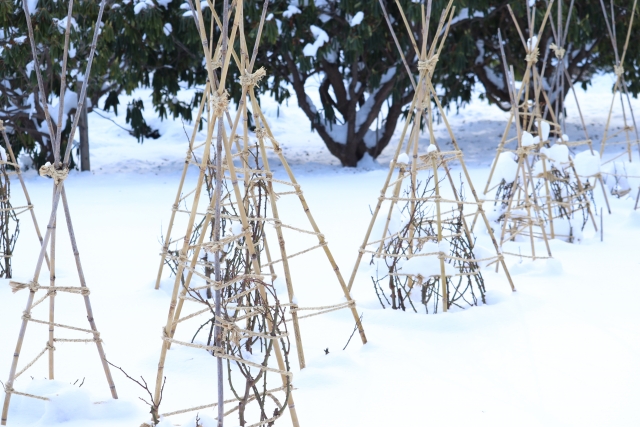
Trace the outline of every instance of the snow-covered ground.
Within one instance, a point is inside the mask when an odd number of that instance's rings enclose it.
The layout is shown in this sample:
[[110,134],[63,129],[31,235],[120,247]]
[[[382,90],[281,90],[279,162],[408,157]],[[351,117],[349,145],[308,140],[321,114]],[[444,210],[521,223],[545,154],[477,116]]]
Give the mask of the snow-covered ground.
[[[580,245],[552,240],[553,261],[522,262],[514,258],[507,259],[518,292],[512,293],[504,276],[489,270],[483,272],[488,292],[486,305],[434,315],[381,309],[368,276],[359,274],[352,290],[370,343],[362,346],[356,335],[343,352],[353,328],[353,318],[344,310],[302,321],[302,335],[308,367],[300,371],[293,362],[296,407],[302,426],[450,425],[455,426],[640,426],[637,403],[640,398],[640,331],[637,241],[640,237],[640,212],[633,212],[635,191],[622,199],[610,198],[613,214],[604,216],[604,239],[588,228]],[[168,274],[160,291],[153,290],[159,259],[160,237],[168,221],[188,143],[189,124],[153,119],[151,105],[146,106],[148,124],[159,129],[162,137],[139,144],[125,131],[95,114],[90,115],[92,173],[73,172],[65,184],[95,316],[109,360],[135,377],[143,376],[153,386],[170,295]],[[263,107],[344,276],[348,278],[370,218],[370,207],[376,203],[397,139],[385,151],[377,163],[369,159],[356,169],[344,169],[332,158],[293,101],[279,108],[265,97]],[[113,371],[120,399],[112,401],[93,344],[60,343],[56,352],[56,382],[47,381],[46,357],[15,382],[15,389],[54,397],[48,402],[13,395],[9,426],[137,426],[148,420],[148,408],[137,397],[149,398],[144,391],[117,371]],[[507,114],[476,99],[466,108],[449,116],[477,188],[484,187],[497,145],[506,124]],[[215,401],[215,360],[201,350],[174,348],[169,353],[166,390],[162,412]],[[315,250],[294,269],[294,285],[301,305],[341,301],[340,290],[322,253]],[[13,295],[5,279],[0,284],[0,380],[6,381],[27,295],[25,291]],[[600,141],[611,97],[612,75],[598,76],[588,92],[578,91],[592,139]],[[29,217],[22,216],[21,233],[13,260],[15,279],[30,281],[39,247]],[[51,197],[51,181],[37,177],[33,169],[24,175],[42,228],[46,225]],[[77,285],[74,261],[63,224],[58,221],[57,282]],[[80,296],[60,295],[55,302],[58,321],[85,327],[85,312]],[[29,324],[20,367],[42,350],[46,341],[46,326]],[[568,133],[572,140],[582,139],[579,119],[570,100]],[[282,212],[298,212],[294,199],[281,198]],[[192,415],[172,420],[184,426],[194,426]],[[199,413],[207,427],[214,414],[210,409]],[[23,202],[18,186],[13,183],[14,205]],[[443,124],[436,131],[445,147],[448,140]],[[126,128],[124,116],[107,115]],[[596,191],[597,212],[603,206],[602,195]],[[275,164],[276,176],[284,176],[283,168]],[[290,425],[287,414],[276,425]],[[621,114],[614,117],[615,128],[621,126]],[[149,92],[140,89],[134,96],[144,98]],[[607,153],[608,157],[620,151],[619,145]],[[633,100],[637,112],[640,102]]]

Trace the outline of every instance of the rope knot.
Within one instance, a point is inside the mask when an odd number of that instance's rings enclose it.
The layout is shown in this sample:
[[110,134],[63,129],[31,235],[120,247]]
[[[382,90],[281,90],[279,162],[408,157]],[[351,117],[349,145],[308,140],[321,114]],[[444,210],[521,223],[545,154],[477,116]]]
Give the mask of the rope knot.
[[243,87],[255,87],[266,75],[266,70],[262,67],[253,73],[249,73],[245,72],[240,78],[240,82]]
[[211,98],[211,108],[214,113],[214,116],[221,117],[224,112],[228,110],[229,100],[229,96],[227,91],[224,91],[221,95],[215,91]]
[[558,46],[554,43],[553,42],[550,46],[550,49],[554,52],[557,59],[561,60],[564,58],[566,51],[567,50],[563,48]]
[[256,128],[255,133],[257,138],[262,139],[263,139],[267,136],[267,132],[265,128],[263,127],[259,127],[261,128]]
[[614,72],[617,77],[619,77],[623,75],[625,71],[623,65],[621,64],[619,65],[615,65],[614,68]]
[[240,329],[237,325],[233,323],[229,323],[229,324],[223,326],[229,331],[230,338],[233,343],[237,346],[239,347],[242,336],[240,330]]
[[53,178],[56,185],[58,185],[68,177],[69,170],[66,166],[59,169],[56,169],[54,165],[48,162],[40,168],[39,171],[40,176]]
[[36,282],[23,283],[14,281],[10,281],[9,285],[10,285],[11,288],[13,293],[15,293],[23,289],[29,288],[30,291],[35,292],[40,288],[39,284]]
[[23,314],[22,319],[25,320],[30,320],[31,318],[30,313],[25,311],[24,313],[23,311]]
[[418,61],[418,70],[421,72],[425,71],[431,74],[432,74],[439,59],[439,56],[436,54],[430,58],[424,61]]
[[215,59],[212,59],[211,64],[213,70],[220,68],[221,69],[223,65],[223,63],[219,54]]
[[223,251],[224,246],[222,243],[218,242],[211,242],[204,246],[204,248],[205,252],[213,254],[217,253],[215,252]]
[[526,62],[530,64],[534,64],[538,62],[539,53],[539,49],[537,47],[532,50],[528,52],[525,58]]
[[55,351],[57,349],[49,342],[47,342],[46,345],[46,349],[49,350]]
[[90,289],[86,287],[81,287],[80,292],[81,295],[84,296],[89,296],[90,294]]

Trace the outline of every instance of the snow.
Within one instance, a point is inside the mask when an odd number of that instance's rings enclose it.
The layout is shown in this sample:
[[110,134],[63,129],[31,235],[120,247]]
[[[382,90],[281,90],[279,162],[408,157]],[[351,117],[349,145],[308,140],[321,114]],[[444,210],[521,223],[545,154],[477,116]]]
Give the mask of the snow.
[[[63,34],[66,32],[66,28],[68,23],[68,18],[65,16],[64,18],[59,20],[55,19],[53,21],[58,24],[57,25],[58,29],[61,34]],[[77,31],[78,29],[78,25],[75,19],[72,16],[71,21],[71,27],[72,29]]]
[[540,133],[540,138],[542,142],[548,141],[551,127],[549,123],[549,122],[543,120],[543,121],[540,122],[540,128],[541,126]]
[[27,4],[30,15],[33,15],[37,10],[37,8],[38,0],[27,0]]
[[301,10],[297,7],[291,4],[290,4],[285,12],[283,12],[283,17],[286,18],[291,18],[293,15],[301,13]]
[[498,185],[503,179],[506,183],[513,182],[517,175],[518,169],[517,157],[515,153],[507,152],[503,152],[498,156],[492,181],[492,185]]
[[172,32],[172,25],[169,23],[165,23],[164,28],[163,26],[163,31],[166,36],[169,36]]
[[543,147],[540,150],[546,157],[552,161],[559,163],[565,163],[569,162],[569,150],[567,146],[562,144],[555,144],[549,148]]
[[327,33],[323,30],[315,25],[311,25],[310,29],[314,36],[316,40],[313,44],[307,44],[303,49],[303,54],[306,56],[310,56],[315,57],[318,49],[324,45],[325,43],[329,41],[329,37]]
[[587,149],[575,155],[574,160],[574,164],[576,171],[579,176],[587,177],[597,175],[600,171],[600,158],[598,153],[594,151],[593,153],[588,149]]
[[526,131],[522,131],[521,143],[523,147],[525,147],[529,146],[534,145],[539,142],[532,134]]
[[[343,352],[354,322],[345,310],[305,319],[301,326],[308,367],[301,371],[294,367],[295,402],[302,426],[330,426],[424,425],[427,412],[429,424],[482,426],[553,426],[639,426],[637,403],[640,396],[640,329],[637,242],[640,237],[640,213],[633,211],[637,186],[627,197],[609,197],[613,213],[604,215],[604,241],[588,228],[578,245],[551,239],[552,261],[505,258],[518,292],[512,293],[502,272],[496,274],[494,265],[482,270],[487,292],[487,305],[432,315],[381,309],[368,275],[361,269],[352,288],[369,342],[363,347],[355,336]],[[159,261],[159,237],[167,225],[181,173],[187,142],[181,122],[154,118],[149,91],[141,89],[120,100],[145,99],[144,119],[163,136],[140,145],[125,131],[94,113],[89,114],[92,173],[72,171],[65,185],[95,317],[109,361],[153,384],[161,341],[160,328],[166,321],[172,279],[165,273],[160,291],[152,290]],[[268,96],[260,100],[304,193],[306,199],[344,277],[348,279],[387,173],[387,167],[341,168],[292,100],[279,108]],[[147,395],[118,371],[113,372],[120,399],[112,401],[93,344],[58,343],[56,353],[56,381],[46,381],[46,356],[16,382],[15,389],[52,396],[49,403],[13,395],[9,417],[11,427],[125,427],[149,421],[148,407],[138,399]],[[480,197],[509,114],[478,100],[476,91],[471,104],[449,119]],[[194,405],[215,400],[213,358],[200,350],[171,348],[163,410],[178,409],[185,401]],[[321,250],[294,259],[304,259],[292,269],[297,296],[302,306],[339,302],[341,291]],[[0,380],[6,381],[27,293],[12,294],[5,279],[0,280],[0,335],[5,343],[0,350]],[[606,118],[601,106],[611,100],[612,75],[597,76],[587,93],[577,87],[582,109],[597,153]],[[28,217],[22,217],[21,232],[12,260],[17,280],[30,280],[39,244]],[[42,231],[48,218],[52,183],[30,169],[24,175]],[[59,220],[56,275],[60,283],[76,284],[74,257]],[[58,295],[55,313],[82,327],[87,322],[81,297]],[[20,368],[44,347],[47,327],[30,324],[22,351]],[[584,137],[570,96],[565,131],[575,141]],[[594,172],[600,165],[585,147],[575,149],[576,168]],[[194,426],[195,413],[164,420],[161,427]],[[640,159],[636,150],[632,164],[622,159],[604,165],[602,170],[633,170]],[[301,212],[295,197],[284,196],[278,201],[281,214]],[[397,145],[402,121],[392,141],[375,163],[388,165]],[[443,150],[452,148],[444,123],[435,125],[434,133]],[[14,205],[25,203],[17,181],[11,181]],[[419,154],[426,153],[430,142],[426,132],[419,135]],[[198,413],[205,426],[211,424],[215,413],[209,408]],[[272,156],[275,179],[284,178],[284,169]],[[479,258],[493,251],[485,242],[474,250]],[[623,152],[620,145],[605,150],[605,160]],[[509,242],[509,252],[518,253],[528,242]],[[594,194],[598,214],[605,201],[599,188]],[[124,116],[99,112],[127,128]],[[515,166],[512,153],[497,160]],[[179,100],[191,99],[192,90],[178,93]],[[621,126],[622,112],[613,116],[614,128]],[[452,175],[457,182],[463,171],[454,165]],[[288,414],[275,426],[291,426]],[[292,236],[286,238],[287,245],[297,246],[300,242]],[[395,230],[403,224],[401,217],[393,225]],[[191,184],[198,176],[190,173],[187,178]],[[478,228],[479,241],[487,239]],[[193,125],[184,123],[188,134]]]
[[[484,12],[476,10],[470,16],[469,12],[469,8],[462,8],[458,14],[458,15],[453,18],[451,22],[451,25],[458,23],[458,22],[478,17],[483,17],[485,16]],[[494,8],[489,8],[489,12],[490,11]]]
[[411,160],[409,156],[405,153],[402,153],[398,156],[397,161],[398,163],[409,164],[411,163]]
[[360,24],[364,18],[364,13],[361,11],[359,11],[350,19],[349,24],[352,27],[356,26]]
[[144,9],[148,7],[147,3],[143,2],[138,2],[134,7],[134,14],[138,14]]
[[7,154],[5,149],[3,148],[5,147],[0,146],[0,159],[2,162],[6,162],[7,160]]

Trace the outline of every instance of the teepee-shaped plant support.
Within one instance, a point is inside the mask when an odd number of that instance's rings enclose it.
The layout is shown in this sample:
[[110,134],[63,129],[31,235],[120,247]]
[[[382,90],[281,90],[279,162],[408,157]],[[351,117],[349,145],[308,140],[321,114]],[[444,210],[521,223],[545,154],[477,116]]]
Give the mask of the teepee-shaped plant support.
[[[557,25],[551,18],[549,21],[555,42],[550,45],[556,59],[556,67],[554,77],[549,91],[555,94],[555,101],[552,106],[553,112],[552,117],[556,119],[559,127],[559,136],[555,142],[572,148],[587,146],[592,156],[596,155],[591,138],[588,131],[572,79],[566,67],[565,59],[567,40],[575,0],[572,0],[565,20],[563,14],[563,1],[557,1]],[[585,139],[571,142],[564,132],[566,121],[564,103],[559,101],[565,93],[565,84],[569,84],[580,120]],[[609,213],[611,213],[607,192],[601,171],[588,171],[586,175],[578,175],[573,160],[569,156],[568,160],[570,172],[576,175],[576,187],[582,188],[588,193],[585,198],[586,202],[599,183]],[[548,103],[545,107],[545,114],[550,107]]]
[[[230,33],[228,3],[224,1],[222,21],[211,7],[212,19],[222,31],[216,50],[212,52],[214,32],[207,36],[199,3],[191,7],[203,43],[209,77],[204,99],[207,108],[200,108],[200,114],[206,114],[208,128],[203,152],[197,165],[200,170],[198,182],[193,191],[182,194],[187,169],[194,161],[193,152],[199,145],[193,136],[174,210],[189,215],[188,227],[178,251],[169,251],[171,236],[167,233],[162,259],[172,262],[176,275],[167,323],[165,327],[154,399],[155,417],[159,417],[158,404],[161,398],[166,352],[173,343],[209,350],[217,360],[218,374],[217,403],[165,414],[166,416],[217,406],[219,425],[228,413],[238,411],[241,425],[247,423],[247,402],[258,401],[260,423],[250,425],[261,425],[275,421],[287,405],[294,425],[298,424],[292,393],[287,324],[292,326],[300,367],[305,365],[298,319],[345,308],[352,312],[363,342],[366,338],[352,299],[324,239],[312,217],[300,187],[286,161],[258,104],[254,87],[265,74],[263,69],[253,70],[269,1],[265,1],[254,49],[250,56],[245,37],[243,14],[243,0],[234,5],[235,15]],[[289,263],[292,258],[321,247],[324,251],[343,291],[347,302],[321,307],[298,308]],[[226,97],[224,86],[232,57],[241,72],[242,97],[234,120],[230,120],[225,108],[209,108]],[[297,196],[311,230],[287,225],[279,216],[277,199],[286,195]],[[209,338],[197,344],[176,340],[176,331],[179,323],[208,316],[211,327]],[[302,234],[317,240],[314,245],[292,254],[288,253],[285,238],[286,233]],[[261,393],[253,385],[240,393],[236,381],[240,378],[250,385],[274,373],[281,377],[282,387],[270,390],[260,385]],[[269,167],[268,151],[273,152],[284,166],[288,180],[275,179]],[[274,287],[277,266],[282,268],[289,301],[282,304]],[[236,399],[224,400],[222,363],[227,363],[229,383]],[[249,109],[256,124],[255,143],[251,143],[247,117]],[[185,316],[181,314],[187,303],[206,306]],[[270,248],[269,235],[277,236],[277,249]],[[266,401],[276,402],[273,412],[266,410]],[[283,402],[274,397],[277,391],[286,394]],[[235,39],[239,39],[240,55],[233,48]],[[253,363],[258,353],[264,359],[262,364]],[[274,355],[278,366],[269,365],[270,356]],[[225,115],[229,120],[229,135],[223,122]],[[225,412],[224,403],[233,403],[233,408]],[[201,197],[204,188],[209,189],[209,198]],[[178,205],[188,203],[192,207],[181,210]],[[217,131],[217,145],[213,146],[213,133]],[[312,314],[298,315],[302,310],[311,310]],[[286,191],[276,191],[276,186],[285,187]],[[287,307],[291,316],[284,320]],[[218,84],[217,68],[221,68]]]
[[[33,56],[40,94],[54,151],[54,165],[48,164],[40,168],[40,174],[53,178],[54,187],[51,214],[37,261],[32,281],[28,283],[10,282],[14,293],[24,288],[29,290],[27,305],[22,317],[22,323],[11,366],[9,378],[5,385],[5,396],[1,424],[6,425],[11,396],[15,394],[43,400],[48,398],[20,392],[14,389],[15,380],[32,366],[39,358],[48,353],[48,365],[49,379],[54,379],[54,358],[55,344],[66,342],[90,342],[96,345],[101,363],[113,398],[117,398],[116,390],[105,355],[101,338],[96,326],[89,296],[89,289],[86,284],[71,218],[69,205],[63,182],[67,177],[72,144],[68,144],[62,159],[60,155],[64,94],[66,90],[66,72],[73,7],[73,1],[69,2],[64,50],[62,64],[60,98],[61,105],[58,110],[57,127],[52,127],[52,119],[49,113],[41,75],[28,5],[26,0],[23,5]],[[61,200],[66,224],[74,254],[80,286],[59,286],[56,281],[56,230],[58,210]],[[58,292],[76,294],[83,297],[90,329],[56,323],[55,318],[55,300]],[[21,370],[17,370],[28,323],[35,323],[47,325],[49,329],[49,337],[43,350]],[[81,90],[77,112],[81,111],[87,88],[98,35],[106,0],[101,2],[85,73],[86,77]],[[39,284],[40,273],[47,254],[47,245],[50,245],[50,280],[48,285]],[[48,320],[41,320],[31,317],[34,307],[48,300],[49,304],[49,313]],[[61,338],[54,335],[57,328],[89,334],[90,338]],[[76,114],[71,129],[69,140],[72,141],[77,127],[80,114]],[[36,294],[41,289],[46,294],[34,302]]]
[[[626,154],[629,162],[633,162],[633,150],[634,146],[640,151],[640,136],[629,94],[627,83],[624,77],[624,63],[628,47],[636,11],[637,0],[634,0],[629,25],[625,42],[621,56],[618,47],[618,41],[615,26],[615,18],[612,1],[611,6],[611,22],[609,22],[609,14],[603,0],[600,0],[608,31],[616,61],[614,68],[616,79],[613,91],[612,100],[607,119],[600,149],[600,157],[603,158],[606,147],[616,144],[626,144],[626,150],[603,163],[603,165],[614,161]],[[613,194],[620,196],[628,194],[631,190],[626,182],[628,177],[626,173],[605,173],[612,176],[618,182],[623,181],[613,189]],[[619,98],[623,119],[623,128],[615,133],[611,129],[612,121],[615,105]],[[624,140],[620,142],[613,142],[620,134],[624,134]],[[639,187],[635,206],[636,210],[640,199],[640,189]]]
[[[427,50],[431,5],[429,1],[426,14],[423,6],[423,38],[420,50],[411,31],[407,28],[418,57],[419,76],[409,114],[372,218],[359,252],[349,284],[351,290],[364,254],[371,255],[371,262],[378,265],[383,277],[373,278],[376,291],[382,290],[381,281],[388,282],[391,289],[391,307],[404,309],[416,300],[424,304],[427,311],[448,310],[451,306],[476,305],[478,298],[484,300],[484,284],[479,267],[480,262],[501,263],[513,291],[515,289],[498,245],[469,176],[460,150],[432,82],[432,75],[445,42],[455,11],[450,0],[441,17],[431,45]],[[496,255],[482,260],[474,256],[474,241],[467,224],[468,215],[463,209],[469,206],[477,207],[495,248]],[[438,147],[433,128],[433,107],[434,103],[445,124],[454,147],[452,151],[441,151]],[[465,201],[455,185],[450,169],[451,162],[459,162],[473,197],[472,201]],[[419,137],[422,123],[428,130],[430,143],[427,153],[419,154]],[[388,205],[388,216],[382,219],[382,234],[373,236],[373,230],[383,205]],[[398,2],[398,6],[406,24],[404,11]],[[381,3],[388,24],[389,17]],[[405,152],[401,153],[407,138]],[[394,227],[399,221],[402,225]]]
[[[32,203],[18,163],[6,133],[3,121],[0,119],[0,129],[6,148],[6,150],[0,146],[0,277],[8,278],[12,277],[11,259],[13,255],[13,249],[16,243],[19,232],[19,220],[18,216],[25,212],[29,211],[38,237],[41,245],[43,240],[37,221]],[[11,188],[10,179],[13,175],[17,176],[24,194],[26,205],[20,206],[13,206],[11,199]],[[45,254],[45,259],[48,265],[49,260],[47,254]],[[7,166],[12,167],[12,171],[7,169]]]
[[[515,90],[514,72],[508,68],[504,51],[502,56],[507,84],[512,106],[508,123],[497,151],[484,191],[485,196],[491,191],[496,190],[496,204],[500,214],[496,221],[500,224],[500,246],[521,236],[530,241],[530,255],[524,255],[533,259],[552,257],[540,203],[538,199],[532,171],[532,163],[544,142],[542,134],[550,134],[550,122],[542,122],[539,102],[541,84],[536,84],[539,80],[535,64],[538,60],[539,54],[538,44],[554,1],[549,3],[537,37],[525,40],[510,7],[509,9],[526,51],[526,66],[520,89]],[[535,244],[539,238],[544,241],[548,257],[540,256]],[[535,13],[530,13],[529,32],[532,36],[535,26]],[[548,195],[550,190],[545,169],[543,179]],[[516,130],[516,137],[509,138],[509,133],[514,123]],[[536,124],[541,138],[533,138],[534,125]],[[494,182],[494,175],[498,175],[499,181],[494,187],[490,185]],[[548,206],[549,217],[553,217],[550,204]],[[502,38],[499,31],[499,42],[502,50]],[[522,254],[508,253],[512,255],[522,256]],[[515,148],[508,147],[515,142]],[[471,229],[475,227],[475,218]],[[534,90],[530,90],[533,82]]]
[[[520,89],[516,91],[513,70],[509,71],[503,50],[502,54],[512,106],[509,122],[498,148],[484,193],[497,189],[496,204],[500,213],[498,220],[501,225],[500,244],[515,240],[519,234],[529,240],[531,248],[529,255],[513,254],[534,259],[552,257],[547,238],[560,237],[573,242],[575,233],[573,219],[577,212],[584,212],[582,228],[589,217],[595,225],[589,199],[588,189],[583,185],[575,170],[572,160],[564,143],[567,138],[563,133],[554,110],[549,108],[550,102],[535,64],[538,60],[539,52],[538,44],[549,16],[553,1],[548,6],[537,37],[532,37],[526,41],[511,8],[508,7],[526,51],[526,67]],[[536,242],[539,238],[545,242],[547,256],[539,256],[540,250],[536,251]],[[529,34],[533,34],[535,23],[535,9],[530,13]],[[517,131],[515,138],[507,138],[513,123]],[[551,135],[557,141],[549,149]],[[554,50],[562,55],[562,48],[554,46]],[[515,148],[507,148],[513,141],[517,144]],[[548,120],[542,119],[545,112],[550,116]],[[496,176],[500,179],[492,189],[490,184],[497,181]],[[502,37],[498,34],[502,49]],[[540,105],[546,105],[544,112]]]

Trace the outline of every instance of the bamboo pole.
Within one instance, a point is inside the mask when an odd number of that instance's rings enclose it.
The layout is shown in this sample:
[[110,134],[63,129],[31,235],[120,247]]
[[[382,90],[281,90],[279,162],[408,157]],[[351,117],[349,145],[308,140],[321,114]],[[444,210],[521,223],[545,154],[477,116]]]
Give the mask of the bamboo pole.
[[[54,290],[49,297],[49,339],[48,343],[49,347],[48,351],[49,369],[49,379],[54,380],[54,326],[53,324],[55,320],[55,298],[56,294]],[[54,221],[51,236],[51,244],[50,249],[51,259],[49,271],[50,271],[50,286],[54,288],[56,277],[55,263],[56,235],[56,225],[57,221]]]
[[[250,241],[250,229],[247,217],[242,204],[243,199],[240,193],[237,180],[237,174],[232,160],[231,141],[227,138],[226,133],[223,127],[219,126],[219,132],[228,162],[228,167],[233,186],[233,192],[238,203],[239,209],[238,209],[245,234],[245,240]],[[161,353],[161,360],[159,364],[159,370],[156,385],[156,396],[159,397],[159,388],[164,362],[164,356],[166,356],[166,346],[164,343]],[[259,272],[260,268],[254,246],[248,243],[247,247],[251,257],[254,271]],[[293,401],[293,396],[289,394],[288,404],[294,426],[298,426],[299,424]],[[223,90],[228,64],[229,55],[226,55],[225,62],[225,66],[223,66],[222,76],[218,90],[219,95]],[[285,370],[284,361],[280,348],[276,345],[275,347],[276,359],[281,370]],[[237,114],[232,127],[231,138],[235,135],[236,128],[241,114]],[[172,311],[173,303],[172,304],[168,318],[167,330],[174,319]],[[263,298],[267,298],[265,290],[259,285],[259,290]],[[177,288],[178,282],[176,282],[172,299],[174,301],[177,294]],[[283,384],[288,387],[290,386],[286,377],[282,375]],[[270,318],[268,319],[269,329],[273,328]],[[243,88],[243,92],[242,99],[246,96],[246,88]],[[211,133],[206,140],[211,141]],[[202,22],[202,18],[198,21]],[[217,170],[221,170],[220,166]],[[199,244],[196,253],[200,246]]]
[[[53,258],[55,255],[55,228],[58,206],[62,199],[68,230],[82,288],[87,288],[81,266],[68,206],[63,181],[58,183],[54,182],[51,212],[46,232],[42,242],[32,282],[37,284],[44,259],[47,258],[47,247],[51,239]],[[7,382],[1,424],[6,425],[9,406],[19,358],[26,333],[26,329],[35,295],[35,289],[30,289],[29,296],[13,358],[8,381]],[[54,130],[48,110],[45,93],[37,57],[36,46],[27,2],[22,2],[26,18],[32,52],[36,64],[35,68],[46,120],[49,126],[50,136],[54,147],[55,167],[60,167],[60,142],[53,134]],[[88,294],[83,294],[88,318],[113,398],[117,400],[117,395],[95,323]],[[86,77],[82,87],[77,111],[81,111],[86,95],[86,89],[90,74],[92,62],[95,53],[98,30],[107,0],[102,0],[100,6],[85,73]],[[52,352],[53,332],[52,327],[49,332],[49,375],[53,378],[53,356]],[[68,37],[70,20],[69,18],[65,40],[63,70],[66,66],[66,56],[68,52]],[[68,141],[72,141],[78,122],[80,114],[76,113]],[[68,143],[66,148],[63,167],[67,167],[72,144]],[[50,296],[50,319],[54,319],[54,299]],[[54,267],[50,279],[50,283],[55,283],[55,257],[51,263]],[[61,94],[63,99],[66,83],[63,76]],[[68,18],[72,14],[72,4],[69,4]],[[61,110],[63,100],[61,98]]]
[[[165,262],[165,257],[168,251],[171,240],[171,235],[177,211],[181,200],[181,196],[189,166],[191,162],[193,147],[198,130],[197,124],[199,123],[206,104],[207,97],[203,95],[195,122],[195,123],[184,164],[175,200],[172,206],[172,211],[163,246],[155,286],[155,290],[159,289],[162,272]],[[204,92],[205,94],[210,91],[209,84],[207,81]]]
[[[99,333],[96,326],[93,314],[91,303],[88,294],[83,294],[88,321],[93,332],[96,345],[109,387],[111,394],[114,399],[119,399],[116,390],[102,344]],[[69,207],[63,182],[61,185],[62,189],[61,192],[64,212],[70,240],[74,256],[81,287],[87,289],[86,282],[80,259],[78,248],[70,214]]]
[[[224,120],[222,114],[218,119],[218,130],[216,146],[216,166],[214,200],[215,207],[214,218],[214,237],[215,241],[220,241],[220,235],[221,197],[223,175],[222,164],[222,142],[224,126]],[[217,373],[217,388],[218,408],[217,427],[223,427],[224,423],[224,392],[223,359],[219,355],[216,357]],[[219,348],[223,348],[222,326],[220,319],[222,313],[221,308],[221,289],[215,289],[214,294],[215,316],[214,337],[214,345]],[[226,62],[228,45],[229,7],[228,0],[224,0],[223,5],[223,16],[222,43],[221,56]],[[218,249],[214,254],[214,273],[216,282],[220,283],[222,279],[220,260],[220,252]],[[201,14],[199,2],[196,2],[199,14]],[[221,83],[218,90],[220,94],[223,88]],[[239,7],[242,7],[242,0],[238,2]],[[228,162],[232,164],[233,160],[229,158]],[[207,69],[213,68],[209,63]],[[221,82],[225,79],[221,78]]]
[[[436,206],[437,222],[437,239],[439,247],[443,240],[442,231],[442,224],[440,200],[440,196],[438,176],[437,169],[438,171],[438,166],[436,162],[436,157],[432,153],[431,158],[435,183]],[[448,312],[448,302],[447,279],[444,262],[444,255],[440,251],[439,259],[440,267],[441,287],[443,307],[444,312]]]
[[[16,175],[17,175],[24,193],[27,204],[34,226],[34,227],[41,246],[43,243],[43,238],[35,215],[34,208],[32,203],[24,180],[21,171],[21,169],[14,154],[12,147],[4,129],[1,132],[7,148],[7,151],[16,171]],[[49,266],[49,256],[45,253],[45,258],[48,268]]]
[[[365,344],[367,340],[363,327],[348,288],[339,269],[324,237],[320,232],[320,230],[312,215],[309,207],[301,191],[298,191],[298,197],[309,222],[312,228],[317,235],[319,243],[322,247],[329,262],[339,282],[345,297],[350,304],[350,309],[360,335],[361,341]],[[281,149],[276,143],[270,128],[263,114],[256,101],[253,101],[258,108],[259,115],[270,139],[274,145],[274,150],[286,171],[289,178],[295,188],[300,189],[299,185],[284,156]]]

